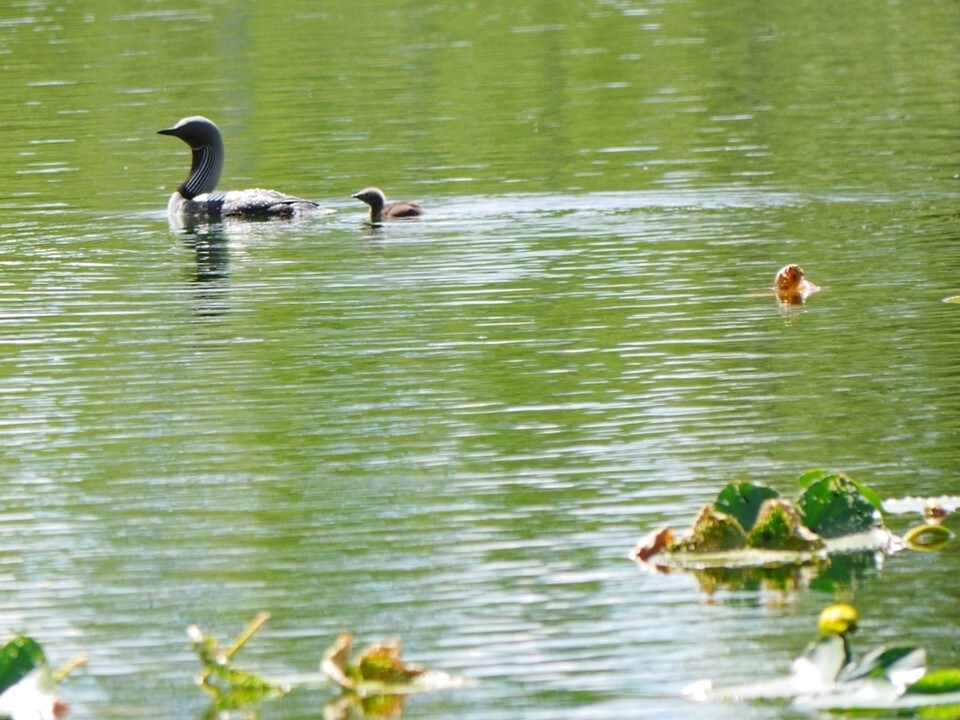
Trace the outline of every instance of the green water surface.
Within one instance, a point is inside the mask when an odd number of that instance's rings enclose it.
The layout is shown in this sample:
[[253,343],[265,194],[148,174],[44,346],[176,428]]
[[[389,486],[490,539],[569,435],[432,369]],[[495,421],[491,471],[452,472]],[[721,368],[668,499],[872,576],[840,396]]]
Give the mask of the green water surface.
[[[313,671],[335,634],[351,629],[361,643],[400,635],[407,656],[476,680],[474,687],[408,700],[406,718],[792,718],[783,706],[695,707],[680,698],[681,686],[707,676],[733,684],[783,672],[811,635],[819,608],[841,597],[860,607],[862,646],[895,640],[926,645],[936,667],[960,663],[960,547],[897,556],[791,590],[757,586],[707,595],[690,576],[645,574],[626,558],[637,537],[666,522],[681,527],[729,480],[747,477],[795,495],[794,478],[812,466],[845,470],[886,496],[960,494],[960,306],[942,301],[958,293],[959,6],[954,2],[621,0],[531,2],[13,2],[0,11],[0,566],[0,630],[36,636],[54,664],[86,652],[90,666],[62,687],[74,718],[202,718],[206,705],[183,629],[192,622],[225,640],[263,609],[274,617],[243,653],[244,667],[276,674]],[[337,212],[319,219],[170,229],[164,207],[189,167],[189,149],[156,131],[192,114],[206,114],[222,127],[228,154],[221,189],[265,186],[316,199]],[[372,183],[428,208],[423,219],[371,229],[352,193]],[[803,307],[780,307],[769,290],[778,267],[797,261],[824,290]],[[329,687],[265,704],[263,718],[321,717]]]

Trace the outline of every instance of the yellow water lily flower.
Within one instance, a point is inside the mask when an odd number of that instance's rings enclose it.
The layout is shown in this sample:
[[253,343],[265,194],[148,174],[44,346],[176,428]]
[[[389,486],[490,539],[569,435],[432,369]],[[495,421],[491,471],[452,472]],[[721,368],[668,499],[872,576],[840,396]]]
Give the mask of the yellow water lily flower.
[[858,615],[856,610],[852,605],[845,603],[838,603],[827,607],[819,614],[818,627],[821,636],[836,635],[844,636],[846,633],[855,631],[857,627]]

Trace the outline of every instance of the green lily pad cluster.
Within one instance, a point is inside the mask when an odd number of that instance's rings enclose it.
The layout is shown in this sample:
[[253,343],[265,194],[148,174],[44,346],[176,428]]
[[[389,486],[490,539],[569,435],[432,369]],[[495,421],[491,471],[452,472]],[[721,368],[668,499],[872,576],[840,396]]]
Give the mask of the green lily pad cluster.
[[[810,551],[824,549],[826,539],[864,532],[881,525],[879,499],[864,491],[864,487],[842,474],[825,475],[821,477],[809,477],[805,489],[795,501],[784,499],[774,490],[766,486],[744,482],[730,484],[720,492],[713,506],[714,512],[731,519],[741,530],[743,540],[719,549],[732,550],[744,547],[774,550]],[[683,542],[683,548],[695,551],[706,551],[695,543]],[[694,537],[702,530],[695,525],[693,531]]]
[[[738,590],[755,589],[788,594],[807,586],[836,592],[848,587],[869,568],[875,568],[883,555],[892,555],[906,549],[925,552],[941,550],[954,539],[954,534],[943,522],[960,509],[960,496],[892,498],[882,500],[871,488],[841,473],[813,469],[799,477],[800,494],[791,500],[782,497],[775,489],[759,483],[735,482],[724,487],[713,502],[701,509],[689,530],[679,536],[669,527],[661,527],[642,537],[630,554],[647,572],[668,573],[678,570],[692,574],[703,592],[711,594],[723,589]],[[924,521],[899,535],[886,525],[898,516],[921,515]]]
[[658,531],[640,542],[634,552],[636,558],[646,561],[662,553],[705,555],[749,550],[780,551],[790,553],[813,554],[828,550],[831,540],[861,535],[883,527],[880,511],[882,506],[880,499],[873,491],[843,474],[814,471],[801,477],[802,493],[794,500],[784,499],[776,490],[761,484],[738,482],[727,485],[718,495],[715,501],[701,510],[689,532],[675,540],[671,532]]

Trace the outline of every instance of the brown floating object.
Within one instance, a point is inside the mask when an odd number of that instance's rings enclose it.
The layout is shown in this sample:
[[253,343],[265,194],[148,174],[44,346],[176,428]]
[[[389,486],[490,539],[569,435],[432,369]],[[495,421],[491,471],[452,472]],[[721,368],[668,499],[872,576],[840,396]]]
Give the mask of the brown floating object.
[[803,304],[808,297],[822,288],[806,279],[803,269],[798,264],[789,264],[779,270],[775,279],[775,290],[779,301],[788,304]]

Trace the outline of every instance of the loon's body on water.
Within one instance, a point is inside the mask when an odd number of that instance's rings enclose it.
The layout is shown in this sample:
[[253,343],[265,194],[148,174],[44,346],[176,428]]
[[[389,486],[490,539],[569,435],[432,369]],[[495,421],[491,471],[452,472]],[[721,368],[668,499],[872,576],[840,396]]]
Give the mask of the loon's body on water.
[[172,217],[192,216],[217,218],[224,217],[256,218],[273,217],[289,218],[308,213],[327,212],[316,203],[308,200],[276,191],[258,188],[238,191],[214,192],[223,168],[225,155],[222,135],[214,123],[203,116],[193,116],[182,119],[173,127],[160,130],[159,134],[178,137],[189,145],[192,151],[192,162],[189,175],[171,196],[168,205],[168,215]]
[[425,213],[419,203],[412,201],[400,201],[387,203],[385,195],[379,188],[369,187],[356,193],[352,197],[360,200],[370,206],[370,223],[378,223],[382,221],[401,218],[417,217]]

